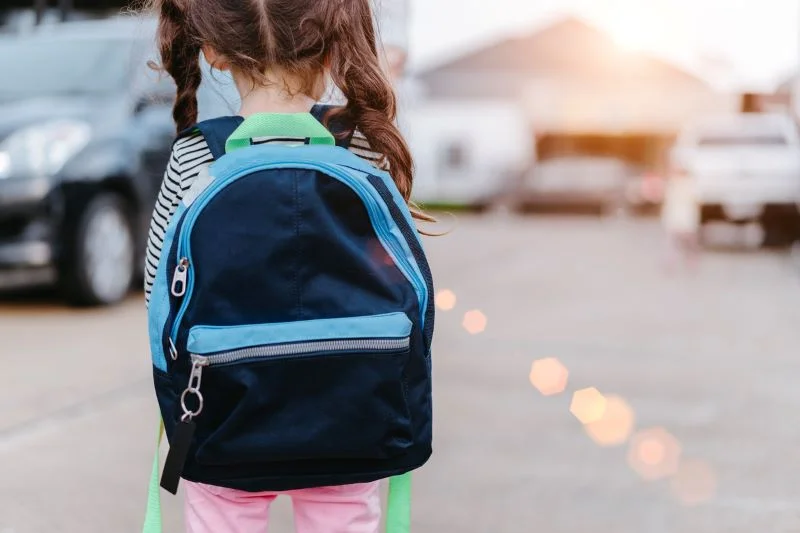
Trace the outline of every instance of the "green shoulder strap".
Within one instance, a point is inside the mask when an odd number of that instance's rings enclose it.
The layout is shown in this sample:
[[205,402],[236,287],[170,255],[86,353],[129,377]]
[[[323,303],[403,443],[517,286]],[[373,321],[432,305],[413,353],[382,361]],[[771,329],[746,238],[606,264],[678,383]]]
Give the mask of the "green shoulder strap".
[[409,533],[411,525],[411,479],[412,475],[410,472],[399,476],[392,477],[389,482],[389,489],[386,516],[386,533]]
[[163,420],[159,419],[159,423],[156,447],[155,451],[148,490],[147,505],[143,528],[143,533],[162,533],[162,518],[160,502],[160,493],[159,474],[160,470],[159,463],[159,452],[164,430]]
[[231,135],[226,142],[226,153],[251,145],[254,138],[297,138],[308,139],[309,144],[335,145],[335,140],[332,134],[318,121],[309,113],[260,113],[249,116]]

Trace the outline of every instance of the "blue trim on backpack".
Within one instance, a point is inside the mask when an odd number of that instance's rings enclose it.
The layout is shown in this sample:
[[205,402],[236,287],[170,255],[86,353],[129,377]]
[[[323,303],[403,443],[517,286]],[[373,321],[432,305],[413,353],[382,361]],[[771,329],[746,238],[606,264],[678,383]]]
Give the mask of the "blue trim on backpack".
[[344,148],[325,145],[284,146],[266,145],[257,145],[247,150],[242,150],[229,154],[212,164],[210,168],[212,175],[219,177],[224,177],[236,173],[246,167],[251,167],[261,163],[297,162],[302,163],[321,163],[333,165],[340,165],[367,174],[384,176],[391,181],[389,175],[373,166],[368,162]]
[[[418,296],[421,321],[423,327],[431,297],[428,293],[427,283],[412,251],[402,232],[393,219],[389,208],[377,190],[367,181],[366,176],[375,175],[391,180],[388,174],[379,171],[362,159],[343,148],[319,145],[307,145],[295,147],[260,145],[228,154],[211,165],[210,172],[215,180],[195,201],[186,214],[186,219],[178,236],[177,259],[188,258],[191,266],[192,260],[189,238],[194,223],[202,210],[215,194],[240,178],[258,171],[283,168],[306,168],[322,172],[341,181],[353,189],[363,201],[378,236],[386,250],[414,288]],[[170,336],[174,341],[183,316],[191,300],[194,284],[191,267],[188,272],[187,289],[170,331]],[[410,219],[410,213],[407,208],[403,212]],[[375,207],[381,210],[381,216],[375,212]],[[399,248],[391,245],[399,242]],[[396,190],[392,182],[391,190]]]
[[233,326],[195,326],[191,328],[186,347],[191,354],[204,355],[244,347],[311,341],[319,341],[341,339],[392,339],[409,337],[413,324],[404,313],[398,312],[381,315],[313,320],[268,324]]
[[[167,372],[167,362],[163,342],[163,328],[169,318],[170,308],[169,290],[170,286],[167,269],[169,258],[168,253],[161,253],[153,285],[148,312],[148,325],[151,354],[153,365],[163,372]],[[176,210],[167,228],[163,242],[165,252],[167,251],[166,244],[172,242],[180,220],[187,209],[182,202]]]

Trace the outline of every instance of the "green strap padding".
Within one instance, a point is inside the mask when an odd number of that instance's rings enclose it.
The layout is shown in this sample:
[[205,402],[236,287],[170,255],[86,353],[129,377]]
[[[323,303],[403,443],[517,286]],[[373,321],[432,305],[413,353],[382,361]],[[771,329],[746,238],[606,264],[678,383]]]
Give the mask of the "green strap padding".
[[392,477],[389,482],[389,487],[386,517],[386,533],[409,533],[411,525],[411,473],[407,473],[399,476]]
[[255,138],[273,137],[286,138],[296,138],[309,139],[309,144],[335,145],[335,140],[332,134],[317,120],[309,113],[259,113],[250,116],[231,134],[226,143],[226,153],[251,145],[251,140]]
[[146,513],[142,533],[162,533],[162,518],[160,500],[160,496],[159,475],[160,471],[159,462],[159,450],[164,431],[163,420],[159,419],[159,424],[157,441],[149,485]]
[[[411,519],[411,472],[390,478],[386,515],[386,533],[410,533]],[[160,472],[159,459],[159,450],[164,431],[163,421],[159,421],[157,444],[152,467],[148,493],[147,508],[142,533],[162,533],[162,516],[161,512],[159,476]]]

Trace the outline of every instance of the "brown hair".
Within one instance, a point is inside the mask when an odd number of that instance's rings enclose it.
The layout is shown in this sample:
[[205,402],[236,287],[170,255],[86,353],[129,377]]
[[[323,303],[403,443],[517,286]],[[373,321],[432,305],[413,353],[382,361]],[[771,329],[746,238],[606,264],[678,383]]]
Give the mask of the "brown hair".
[[[159,15],[158,36],[162,67],[176,82],[178,92],[172,115],[179,130],[193,125],[197,119],[197,92],[201,79],[199,56],[203,46],[208,45],[224,58],[232,68],[248,76],[255,86],[268,83],[267,73],[277,70],[302,82],[301,92],[311,95],[326,71],[347,99],[346,106],[332,113],[329,119],[336,118],[357,126],[367,139],[372,149],[382,155],[402,196],[409,201],[413,179],[413,160],[408,146],[396,125],[396,100],[392,87],[380,65],[370,0],[151,0]],[[414,209],[415,218],[433,220]]]

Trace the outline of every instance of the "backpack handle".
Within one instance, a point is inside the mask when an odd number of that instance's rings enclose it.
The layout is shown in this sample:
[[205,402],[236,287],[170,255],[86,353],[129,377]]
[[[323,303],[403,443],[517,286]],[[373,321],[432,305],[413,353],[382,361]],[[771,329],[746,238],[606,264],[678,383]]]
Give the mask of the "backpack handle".
[[335,145],[335,140],[332,134],[310,113],[257,113],[244,120],[226,141],[225,149],[226,153],[251,145],[254,138],[302,139],[308,144]]

